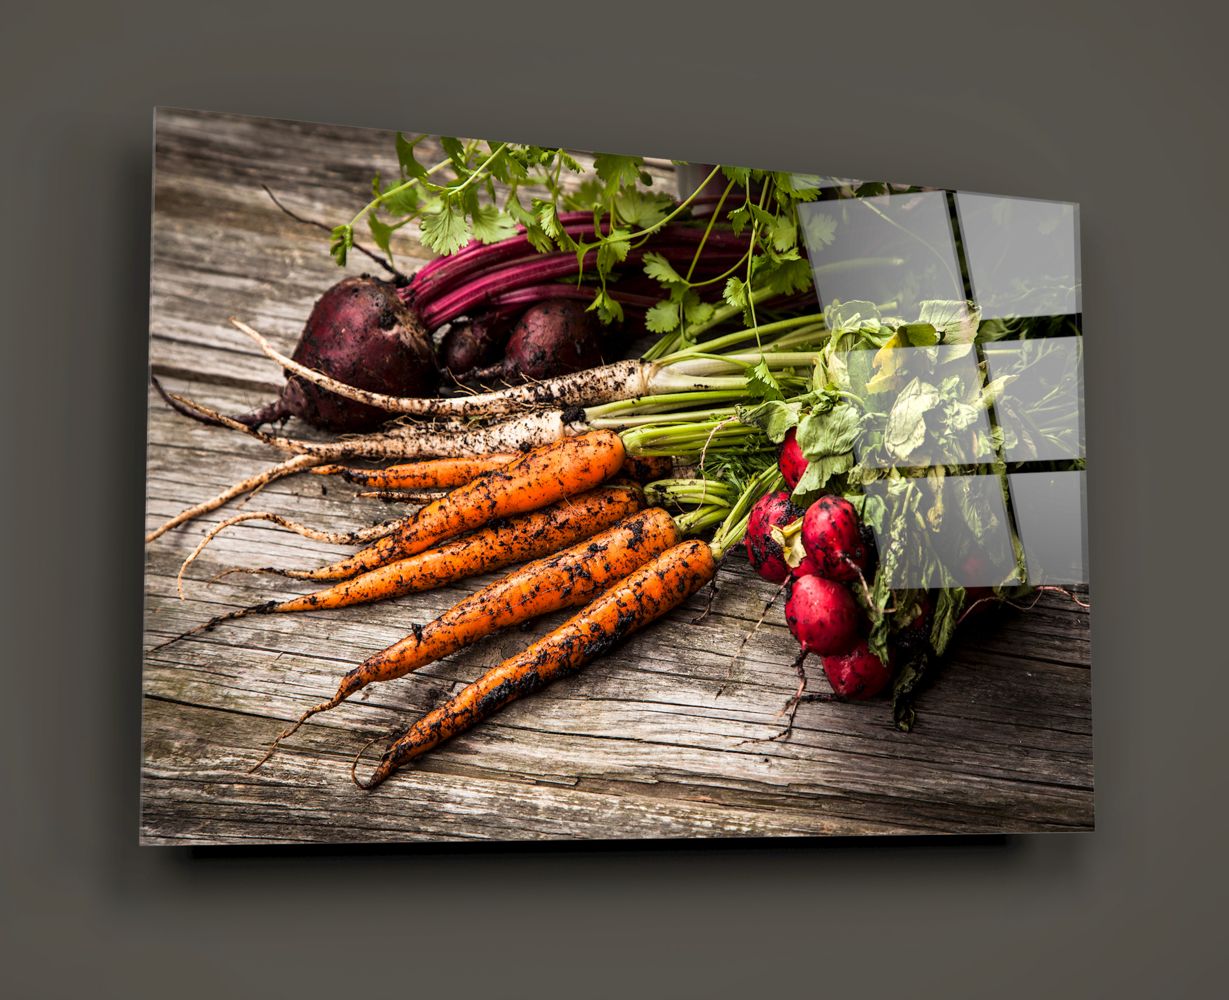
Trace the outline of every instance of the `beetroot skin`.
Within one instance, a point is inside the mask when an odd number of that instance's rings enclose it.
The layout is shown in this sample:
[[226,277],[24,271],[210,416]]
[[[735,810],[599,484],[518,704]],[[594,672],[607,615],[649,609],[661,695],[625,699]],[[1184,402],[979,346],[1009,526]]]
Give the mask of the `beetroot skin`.
[[787,433],[782,445],[779,455],[778,462],[779,469],[788,487],[792,491],[797,485],[806,470],[808,463],[801,450],[796,439],[796,428],[791,428]]
[[512,317],[488,315],[475,316],[467,322],[460,322],[452,324],[440,343],[439,356],[440,366],[458,378],[476,367],[489,365],[497,361],[511,333]]
[[826,657],[848,651],[857,643],[865,623],[865,617],[849,590],[839,583],[817,576],[807,576],[792,580],[789,589],[785,612],[786,622],[791,632],[806,652]]
[[864,545],[858,517],[852,504],[840,497],[824,496],[811,505],[804,516],[802,531],[803,547],[816,565],[815,573],[829,579],[844,582],[852,582],[865,570],[868,554]]
[[529,380],[538,380],[586,370],[603,364],[601,324],[595,313],[588,312],[584,302],[570,299],[551,299],[537,303],[525,311],[515,325],[508,340],[502,363],[469,371],[467,380],[491,384],[498,383],[515,384]]
[[890,666],[885,666],[878,656],[870,650],[866,642],[862,641],[846,652],[822,657],[824,671],[835,694],[842,699],[858,700],[871,698],[885,690],[891,682],[893,673]]
[[[400,301],[393,285],[368,276],[347,278],[329,288],[314,305],[292,359],[354,387],[397,396],[431,396],[437,392],[438,375],[430,342],[416,315]],[[239,419],[251,427],[296,416],[316,427],[330,431],[355,432],[370,430],[391,419],[386,411],[345,398],[291,375],[277,400]]]
[[761,577],[773,583],[783,583],[790,575],[790,568],[785,561],[782,547],[771,535],[771,527],[782,527],[796,520],[802,513],[790,502],[789,493],[783,490],[766,494],[757,501],[750,512],[744,543],[748,558],[752,566]]

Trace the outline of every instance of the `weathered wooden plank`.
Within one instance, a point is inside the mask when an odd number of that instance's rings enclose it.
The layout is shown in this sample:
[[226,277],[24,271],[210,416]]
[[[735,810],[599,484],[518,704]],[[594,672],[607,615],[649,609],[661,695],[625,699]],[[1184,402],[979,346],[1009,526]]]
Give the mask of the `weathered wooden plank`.
[[[792,643],[778,612],[771,613],[733,663],[732,657],[773,591],[734,554],[708,616],[704,594],[599,662],[445,745],[368,796],[350,785],[348,761],[367,739],[389,734],[564,617],[563,613],[496,636],[404,679],[369,689],[301,730],[259,773],[245,774],[283,724],[331,693],[341,672],[451,604],[486,578],[366,608],[243,619],[146,655],[142,839],[148,843],[215,843],[786,835],[1087,828],[1092,824],[1092,753],[1087,612],[1061,596],[1046,593],[1032,611],[1002,614],[963,635],[919,704],[920,723],[912,735],[894,731],[883,704],[805,703],[789,740],[775,740],[781,708],[793,690]],[[151,313],[151,364],[167,385],[230,413],[248,409],[278,389],[280,373],[225,325],[226,316],[240,314],[289,350],[318,292],[338,277],[319,232],[295,223],[273,206],[258,185],[267,181],[299,211],[332,223],[360,204],[374,168],[389,176],[396,168],[388,135],[379,132],[176,112],[159,114]],[[163,537],[147,550],[146,648],[223,611],[308,588],[279,578],[243,576],[205,582],[230,565],[311,565],[348,551],[254,522],[224,531],[189,571],[183,602],[176,595],[174,574],[205,530],[240,509],[271,510],[311,524],[345,530],[398,514],[401,507],[358,498],[348,484],[302,475],[271,484],[243,507],[235,502]],[[251,439],[176,416],[151,392],[146,525],[152,528],[181,509],[283,458]],[[813,691],[828,687],[816,661],[809,669]],[[288,434],[321,436],[292,420]],[[669,184],[668,164],[653,164],[655,175]]]

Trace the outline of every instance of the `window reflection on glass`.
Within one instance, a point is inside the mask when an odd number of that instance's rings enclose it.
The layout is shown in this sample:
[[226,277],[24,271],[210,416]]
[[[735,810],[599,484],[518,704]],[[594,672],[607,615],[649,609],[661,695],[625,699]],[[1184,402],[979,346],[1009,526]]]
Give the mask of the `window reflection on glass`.
[[995,458],[988,415],[982,396],[983,385],[976,354],[969,345],[938,345],[930,347],[900,347],[879,351],[852,351],[844,353],[851,391],[863,400],[863,434],[854,452],[858,461],[869,468],[945,466],[989,462]]
[[1024,551],[1029,584],[1078,584],[1087,582],[1087,545],[1084,527],[1085,507],[1085,474],[1081,471],[1027,472],[1011,474],[1008,478],[1017,531]]
[[1078,213],[1075,204],[957,192],[955,197],[965,256],[974,296],[984,318],[1037,317],[1075,314],[1081,312],[1078,249]]
[[864,487],[870,502],[883,504],[882,528],[873,528],[882,568],[891,589],[995,586],[1022,582],[1012,543],[1002,477],[994,475],[958,475],[932,479],[922,478],[879,480]]
[[857,300],[874,302],[883,312],[914,319],[924,300],[962,300],[966,299],[945,192],[927,191],[802,203],[797,208],[814,273],[816,291],[822,305]]
[[1059,337],[989,344],[983,348],[989,376],[996,389],[996,418],[1003,432],[1004,458],[1010,462],[1083,458],[1084,454],[1082,407],[1082,337]]

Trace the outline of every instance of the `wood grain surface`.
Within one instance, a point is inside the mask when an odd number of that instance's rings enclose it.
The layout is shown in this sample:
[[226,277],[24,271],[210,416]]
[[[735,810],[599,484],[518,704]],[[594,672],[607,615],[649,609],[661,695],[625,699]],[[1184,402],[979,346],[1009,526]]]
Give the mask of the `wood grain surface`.
[[[259,772],[246,773],[285,724],[333,692],[341,673],[450,605],[486,579],[369,607],[244,619],[146,654],[144,665],[142,843],[227,844],[778,836],[1090,829],[1094,821],[1089,612],[1061,595],[1045,594],[1029,612],[1004,611],[963,634],[919,703],[919,725],[908,735],[893,729],[885,702],[802,704],[789,739],[773,740],[795,683],[792,643],[778,605],[735,657],[773,592],[736,553],[726,560],[707,616],[708,590],[572,678],[518,703],[398,773],[376,792],[362,793],[350,782],[350,761],[367,741],[392,734],[567,615],[508,631],[396,682],[374,686],[304,727]],[[231,413],[250,408],[277,393],[281,373],[225,322],[233,314],[251,323],[289,354],[315,298],[339,276],[320,230],[295,222],[272,204],[263,183],[298,213],[335,225],[362,207],[374,172],[397,172],[391,132],[163,110],[157,118],[150,326],[152,371],[169,387]],[[219,613],[306,589],[281,578],[239,575],[208,582],[230,566],[309,566],[348,552],[257,522],[224,531],[188,571],[183,601],[174,587],[179,564],[208,528],[241,509],[273,511],[310,524],[346,531],[391,516],[399,510],[331,479],[299,474],[169,533],[147,547],[145,648]],[[150,391],[147,527],[282,458],[258,442],[176,416]],[[408,234],[395,248],[409,270],[427,255]],[[828,690],[817,658],[808,664],[812,691]],[[652,165],[663,186],[672,184],[668,162]],[[347,272],[375,269],[356,253]]]

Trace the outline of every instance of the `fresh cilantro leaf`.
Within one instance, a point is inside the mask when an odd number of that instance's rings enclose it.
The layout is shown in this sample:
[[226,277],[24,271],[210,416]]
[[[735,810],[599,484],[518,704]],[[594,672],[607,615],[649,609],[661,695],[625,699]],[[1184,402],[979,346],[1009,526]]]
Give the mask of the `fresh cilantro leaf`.
[[397,185],[384,194],[381,199],[383,205],[390,215],[402,217],[412,215],[419,209],[421,197],[420,190],[417,186],[407,186]]
[[620,219],[640,229],[647,229],[657,225],[665,218],[673,201],[668,195],[644,192],[637,188],[628,188],[621,191],[615,199],[615,208]]
[[633,187],[641,178],[643,158],[638,156],[625,156],[600,153],[595,156],[594,169],[598,176],[606,185],[608,189],[612,190],[622,187]]
[[427,171],[416,159],[414,151],[418,141],[411,142],[398,130],[395,142],[397,155],[403,177],[408,178],[416,177],[421,180],[427,178]]
[[621,304],[610,296],[605,288],[598,290],[593,301],[586,311],[596,311],[602,322],[607,323],[622,321],[624,314]]
[[710,303],[702,300],[697,292],[691,289],[687,289],[682,299],[686,321],[694,326],[706,323],[711,319],[715,311],[715,307]]
[[379,220],[374,211],[368,214],[367,219],[373,239],[391,260],[393,255],[390,246],[390,242],[393,230],[390,226]]
[[654,304],[645,314],[645,326],[650,332],[663,334],[672,331],[678,327],[680,322],[679,305],[671,299],[666,299]]
[[437,212],[425,216],[420,224],[423,242],[438,254],[446,256],[455,252],[467,243],[470,237],[470,226],[461,209],[451,202],[445,201]]
[[761,359],[759,363],[751,369],[747,376],[747,394],[753,398],[767,400],[784,400],[784,395],[779,384],[765,360]]
[[723,291],[723,298],[731,307],[741,309],[745,311],[749,308],[749,297],[747,285],[738,277],[732,276],[727,281]]
[[685,284],[684,280],[676,271],[666,258],[655,252],[649,252],[644,255],[643,261],[645,274],[663,284],[668,286]]
[[780,295],[792,295],[810,289],[813,284],[813,274],[809,262],[800,258],[784,260],[771,271],[765,284],[773,291]]
[[792,201],[812,201],[819,196],[821,179],[817,175],[803,174],[795,174],[787,172],[775,172],[771,175],[773,180],[778,202],[786,206]]
[[837,220],[826,212],[808,211],[804,223],[806,239],[812,251],[831,245],[834,241],[837,225]]
[[776,216],[769,228],[769,232],[774,248],[782,253],[797,245],[797,227],[795,219],[792,213],[787,212]]
[[472,214],[472,228],[474,237],[484,243],[493,243],[513,236],[516,232],[516,224],[508,213],[501,211],[494,205],[482,205]]
[[454,137],[446,136],[441,136],[439,140],[442,148],[451,161],[458,172],[462,174],[469,174],[465,161],[464,152],[464,146],[460,140]]
[[626,230],[612,229],[608,235],[599,245],[597,259],[597,266],[599,274],[606,275],[612,271],[616,264],[620,263],[626,259],[630,246],[626,238],[629,234]]
[[745,187],[749,183],[751,173],[750,168],[743,167],[727,166],[723,165],[721,169],[723,174],[727,180],[735,182],[735,184]]

